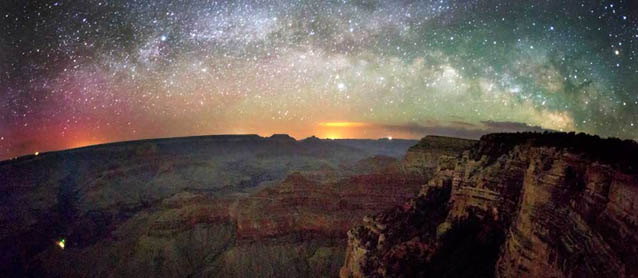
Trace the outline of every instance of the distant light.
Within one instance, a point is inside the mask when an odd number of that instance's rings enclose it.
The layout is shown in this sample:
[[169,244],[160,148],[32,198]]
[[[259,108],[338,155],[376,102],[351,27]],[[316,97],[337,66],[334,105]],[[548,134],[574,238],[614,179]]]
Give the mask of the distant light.
[[388,136],[387,138],[388,140],[392,140],[393,139],[392,136]]
[[62,249],[66,248],[65,247],[65,239],[62,239],[58,241],[57,240],[56,245]]
[[38,154],[40,153],[36,151],[34,154],[36,156],[40,155]]
[[161,37],[160,35],[160,40],[162,41],[166,41],[167,40],[167,36],[166,35],[162,35]]
[[340,134],[336,133],[329,133],[325,135],[325,138],[331,140],[339,139],[341,138]]
[[614,51],[615,55],[619,55],[620,53],[620,51],[618,50],[616,50]]

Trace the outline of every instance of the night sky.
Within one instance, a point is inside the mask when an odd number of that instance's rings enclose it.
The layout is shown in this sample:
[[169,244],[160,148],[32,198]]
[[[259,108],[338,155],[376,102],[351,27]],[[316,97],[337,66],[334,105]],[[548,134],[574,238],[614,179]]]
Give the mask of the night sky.
[[475,138],[490,131],[563,130],[634,139],[638,137],[638,1],[369,1],[225,1],[111,0],[37,1],[1,0],[0,11],[0,160],[18,155],[123,140],[210,134],[255,133],[265,136],[275,133],[287,133],[299,139],[313,135],[330,138],[418,138],[430,133]]

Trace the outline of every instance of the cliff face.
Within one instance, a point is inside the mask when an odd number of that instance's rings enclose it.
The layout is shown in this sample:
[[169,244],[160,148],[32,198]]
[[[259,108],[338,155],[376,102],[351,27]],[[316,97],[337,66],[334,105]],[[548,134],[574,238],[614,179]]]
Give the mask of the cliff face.
[[409,148],[403,160],[403,164],[407,171],[413,174],[418,174],[425,178],[430,178],[434,173],[437,168],[439,163],[447,163],[450,159],[455,157],[459,154],[468,149],[477,142],[473,140],[439,136],[426,136],[415,145]]
[[[416,276],[447,277],[638,277],[638,176],[636,172],[636,143],[612,141],[577,135],[513,135],[485,136],[474,148],[450,162],[440,163],[434,176],[406,206],[390,210],[364,219],[364,224],[349,231],[348,247],[345,263],[341,270],[341,277],[412,277]],[[587,147],[604,149],[591,150]]]

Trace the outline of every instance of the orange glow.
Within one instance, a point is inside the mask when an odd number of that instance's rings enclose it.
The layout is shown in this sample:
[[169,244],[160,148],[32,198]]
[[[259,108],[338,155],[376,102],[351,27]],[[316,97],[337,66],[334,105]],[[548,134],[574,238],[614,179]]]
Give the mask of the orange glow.
[[330,139],[335,139],[352,138],[361,137],[361,131],[368,128],[373,126],[371,124],[363,122],[347,122],[323,122],[319,123],[319,127],[320,127],[318,131],[319,137]]
[[94,145],[100,144],[104,143],[102,141],[94,140],[87,140],[83,141],[74,142],[68,147],[71,148],[77,148]]
[[320,123],[321,126],[326,127],[340,127],[344,128],[351,127],[361,127],[369,125],[367,123],[357,122],[323,122],[325,123]]
[[339,139],[342,137],[339,134],[335,133],[329,133],[324,136],[324,137],[328,139]]

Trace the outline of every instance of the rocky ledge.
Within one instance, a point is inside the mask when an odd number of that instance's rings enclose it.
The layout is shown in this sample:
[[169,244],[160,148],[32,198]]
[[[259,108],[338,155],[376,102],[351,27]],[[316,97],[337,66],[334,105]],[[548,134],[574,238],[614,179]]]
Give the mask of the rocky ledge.
[[417,196],[404,205],[364,219],[364,223],[348,231],[348,244],[345,262],[339,274],[343,277],[638,277],[638,145],[633,141],[623,141],[579,134],[550,133],[546,134],[523,133],[519,134],[493,134],[482,137],[478,144],[455,158],[440,157],[434,175]]

